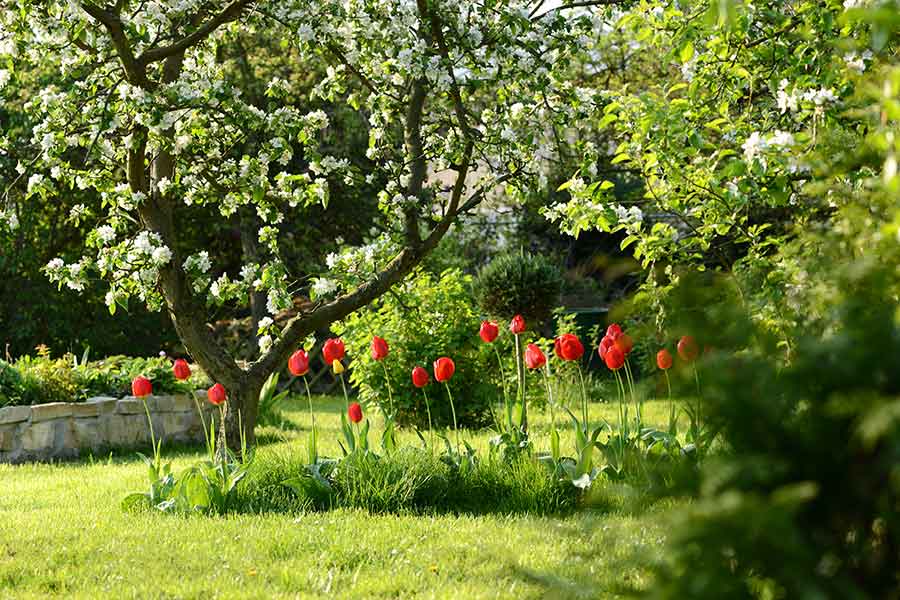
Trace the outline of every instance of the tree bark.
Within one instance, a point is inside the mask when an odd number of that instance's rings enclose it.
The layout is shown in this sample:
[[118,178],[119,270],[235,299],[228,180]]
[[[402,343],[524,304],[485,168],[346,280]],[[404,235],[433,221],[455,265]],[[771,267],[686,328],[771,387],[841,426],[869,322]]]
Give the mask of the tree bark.
[[255,429],[258,416],[258,406],[259,394],[264,381],[249,375],[244,375],[237,383],[230,388],[226,385],[227,393],[227,400],[225,404],[224,419],[220,424],[218,436],[218,444],[221,449],[226,447],[239,456],[244,448],[250,448],[256,444]]
[[[256,263],[261,264],[261,255],[259,251],[258,238],[259,221],[254,212],[252,206],[243,206],[239,213],[240,225],[240,234],[244,264]],[[257,356],[259,335],[258,334],[259,323],[267,315],[266,298],[265,293],[254,290],[250,290],[251,327],[254,344],[251,356]]]

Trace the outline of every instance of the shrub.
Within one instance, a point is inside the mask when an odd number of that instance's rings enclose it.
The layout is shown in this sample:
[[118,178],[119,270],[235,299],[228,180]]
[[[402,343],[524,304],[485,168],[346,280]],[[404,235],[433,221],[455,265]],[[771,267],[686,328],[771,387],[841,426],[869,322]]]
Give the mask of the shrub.
[[[411,384],[411,371],[417,365],[423,366],[432,377],[432,383],[426,388],[435,424],[448,425],[452,422],[450,409],[444,386],[434,385],[432,362],[443,355],[452,357],[456,365],[456,372],[450,382],[460,424],[479,425],[488,421],[491,405],[503,396],[498,382],[485,374],[495,374],[497,370],[493,349],[482,343],[477,334],[481,319],[476,311],[471,292],[471,277],[463,274],[457,269],[450,269],[437,276],[422,272],[375,303],[369,309],[355,313],[332,328],[345,340],[352,363],[351,382],[358,387],[362,400],[370,405],[381,402],[387,405],[389,396],[385,374],[387,370],[399,422],[427,425],[426,408],[422,392]],[[373,361],[368,348],[374,335],[385,338],[390,346],[390,354],[381,361]]]
[[30,405],[54,402],[80,402],[97,395],[121,397],[131,394],[131,381],[140,374],[151,380],[155,394],[183,393],[187,389],[200,389],[210,386],[209,378],[195,365],[192,376],[186,383],[178,382],[174,377],[170,360],[163,357],[137,358],[115,356],[92,362],[81,362],[70,353],[54,359],[44,349],[37,357],[23,356],[13,364],[0,361],[0,405],[21,404]]
[[[718,348],[746,348],[738,354],[713,352],[702,370],[704,417],[727,440],[731,451],[711,459],[702,472],[699,500],[674,529],[669,541],[671,562],[661,569],[650,596],[661,598],[898,598],[900,531],[900,427],[900,373],[895,365],[900,352],[900,324],[897,319],[896,293],[900,286],[896,269],[900,255],[892,238],[893,249],[855,263],[839,274],[839,284],[831,288],[828,324],[795,339],[790,363],[783,365],[775,339],[760,326],[713,305],[707,312],[719,315],[706,324],[698,323],[696,330],[709,332]],[[833,277],[835,263],[830,264],[828,277]]]
[[562,277],[559,267],[542,255],[534,255],[521,252],[502,254],[481,269],[475,281],[475,291],[478,303],[484,312],[501,320],[507,320],[516,314],[522,314],[529,325],[529,329],[536,330],[548,319],[559,301],[562,284]]
[[21,376],[15,368],[7,362],[0,360],[0,407],[11,405],[19,404],[23,393]]

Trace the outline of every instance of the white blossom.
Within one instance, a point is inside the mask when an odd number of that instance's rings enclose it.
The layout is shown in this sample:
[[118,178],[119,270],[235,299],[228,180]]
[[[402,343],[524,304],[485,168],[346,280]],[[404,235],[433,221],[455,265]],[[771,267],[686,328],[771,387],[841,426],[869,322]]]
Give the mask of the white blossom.
[[151,258],[154,264],[161,266],[169,263],[173,256],[171,250],[167,246],[163,245],[154,249],[152,253]]

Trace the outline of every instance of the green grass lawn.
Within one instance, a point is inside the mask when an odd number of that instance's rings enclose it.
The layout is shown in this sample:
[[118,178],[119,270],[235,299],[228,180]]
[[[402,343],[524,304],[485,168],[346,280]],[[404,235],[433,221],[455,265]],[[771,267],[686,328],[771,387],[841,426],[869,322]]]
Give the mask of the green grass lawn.
[[[526,515],[373,515],[353,509],[318,513],[179,517],[154,513],[128,514],[118,504],[127,493],[146,489],[146,466],[129,453],[70,464],[10,466],[0,464],[0,598],[68,597],[205,598],[390,597],[461,598],[615,597],[622,588],[645,587],[649,581],[648,563],[660,554],[670,502],[661,502],[633,514],[622,501],[612,503],[621,507],[607,511],[585,510],[564,517],[538,517]],[[303,397],[288,402],[285,413],[297,430],[262,429],[260,453],[303,453],[309,421]],[[316,398],[323,454],[336,456],[343,399]],[[546,447],[547,416],[534,414],[532,426],[538,449]],[[662,423],[668,411],[665,403],[647,403],[647,421]],[[181,450],[168,452],[180,468],[199,458],[201,453]],[[486,452],[489,432],[466,432],[471,444]],[[592,418],[614,417],[613,406],[592,405]],[[405,444],[419,443],[415,433],[404,431],[400,440]],[[609,487],[610,495],[621,499],[626,492]],[[566,435],[563,448],[570,453],[571,439]]]

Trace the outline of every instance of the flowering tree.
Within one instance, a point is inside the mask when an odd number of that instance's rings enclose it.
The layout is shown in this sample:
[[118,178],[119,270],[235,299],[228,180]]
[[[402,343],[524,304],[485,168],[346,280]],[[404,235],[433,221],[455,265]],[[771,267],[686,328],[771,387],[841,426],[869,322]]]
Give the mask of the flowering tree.
[[[169,312],[180,338],[195,360],[229,391],[224,431],[232,448],[238,446],[237,414],[240,410],[247,438],[252,440],[259,388],[310,333],[372,301],[409,273],[437,244],[458,217],[474,209],[498,188],[525,189],[558,152],[550,140],[580,116],[580,90],[567,81],[568,70],[600,24],[599,16],[541,2],[494,0],[478,3],[449,0],[384,1],[118,0],[112,2],[23,0],[0,16],[0,90],[14,89],[17,75],[37,66],[56,69],[59,83],[45,87],[25,106],[37,121],[30,140],[3,140],[20,155],[32,154],[5,191],[6,198],[55,197],[64,203],[72,190],[94,189],[102,196],[104,211],[85,240],[85,255],[75,263],[53,260],[45,268],[50,279],[78,291],[94,276],[110,282],[106,301],[111,312],[132,298]],[[331,184],[386,180],[378,199],[389,229],[361,247],[337,246],[314,281],[298,280],[280,250],[284,218],[315,205],[327,206]],[[184,244],[186,205],[212,206],[224,219],[248,213],[261,224],[255,236],[258,249],[237,274],[211,278],[215,256]],[[264,295],[269,314],[291,306],[294,295],[308,295],[314,302],[279,330],[268,317],[260,319],[260,358],[240,365],[216,342],[207,324],[210,308],[225,302],[248,303],[252,294]],[[329,125],[329,111],[301,112],[290,79],[304,72],[314,64],[328,75],[309,93],[333,107],[351,107],[365,115],[369,124],[365,166],[329,152],[322,139]],[[250,102],[220,56],[230,44],[252,44],[259,35],[277,39],[291,59],[269,75],[264,102]],[[607,0],[576,5],[614,4]]]
[[[596,42],[601,50],[588,65],[617,60],[622,67],[612,72],[603,102],[594,106],[593,119],[609,134],[609,145],[583,144],[579,171],[560,186],[570,197],[545,209],[545,215],[573,236],[587,229],[618,233],[646,270],[648,296],[660,300],[677,280],[682,267],[756,273],[742,283],[747,300],[760,291],[778,296],[809,285],[802,270],[784,271],[775,251],[796,236],[798,230],[830,226],[833,215],[872,180],[896,171],[896,154],[890,139],[879,142],[888,154],[860,156],[867,140],[872,136],[865,77],[897,52],[884,25],[899,7],[895,0],[794,0],[670,2],[644,1],[610,16],[614,26]],[[761,298],[753,312],[782,333],[790,318],[768,298]]]

